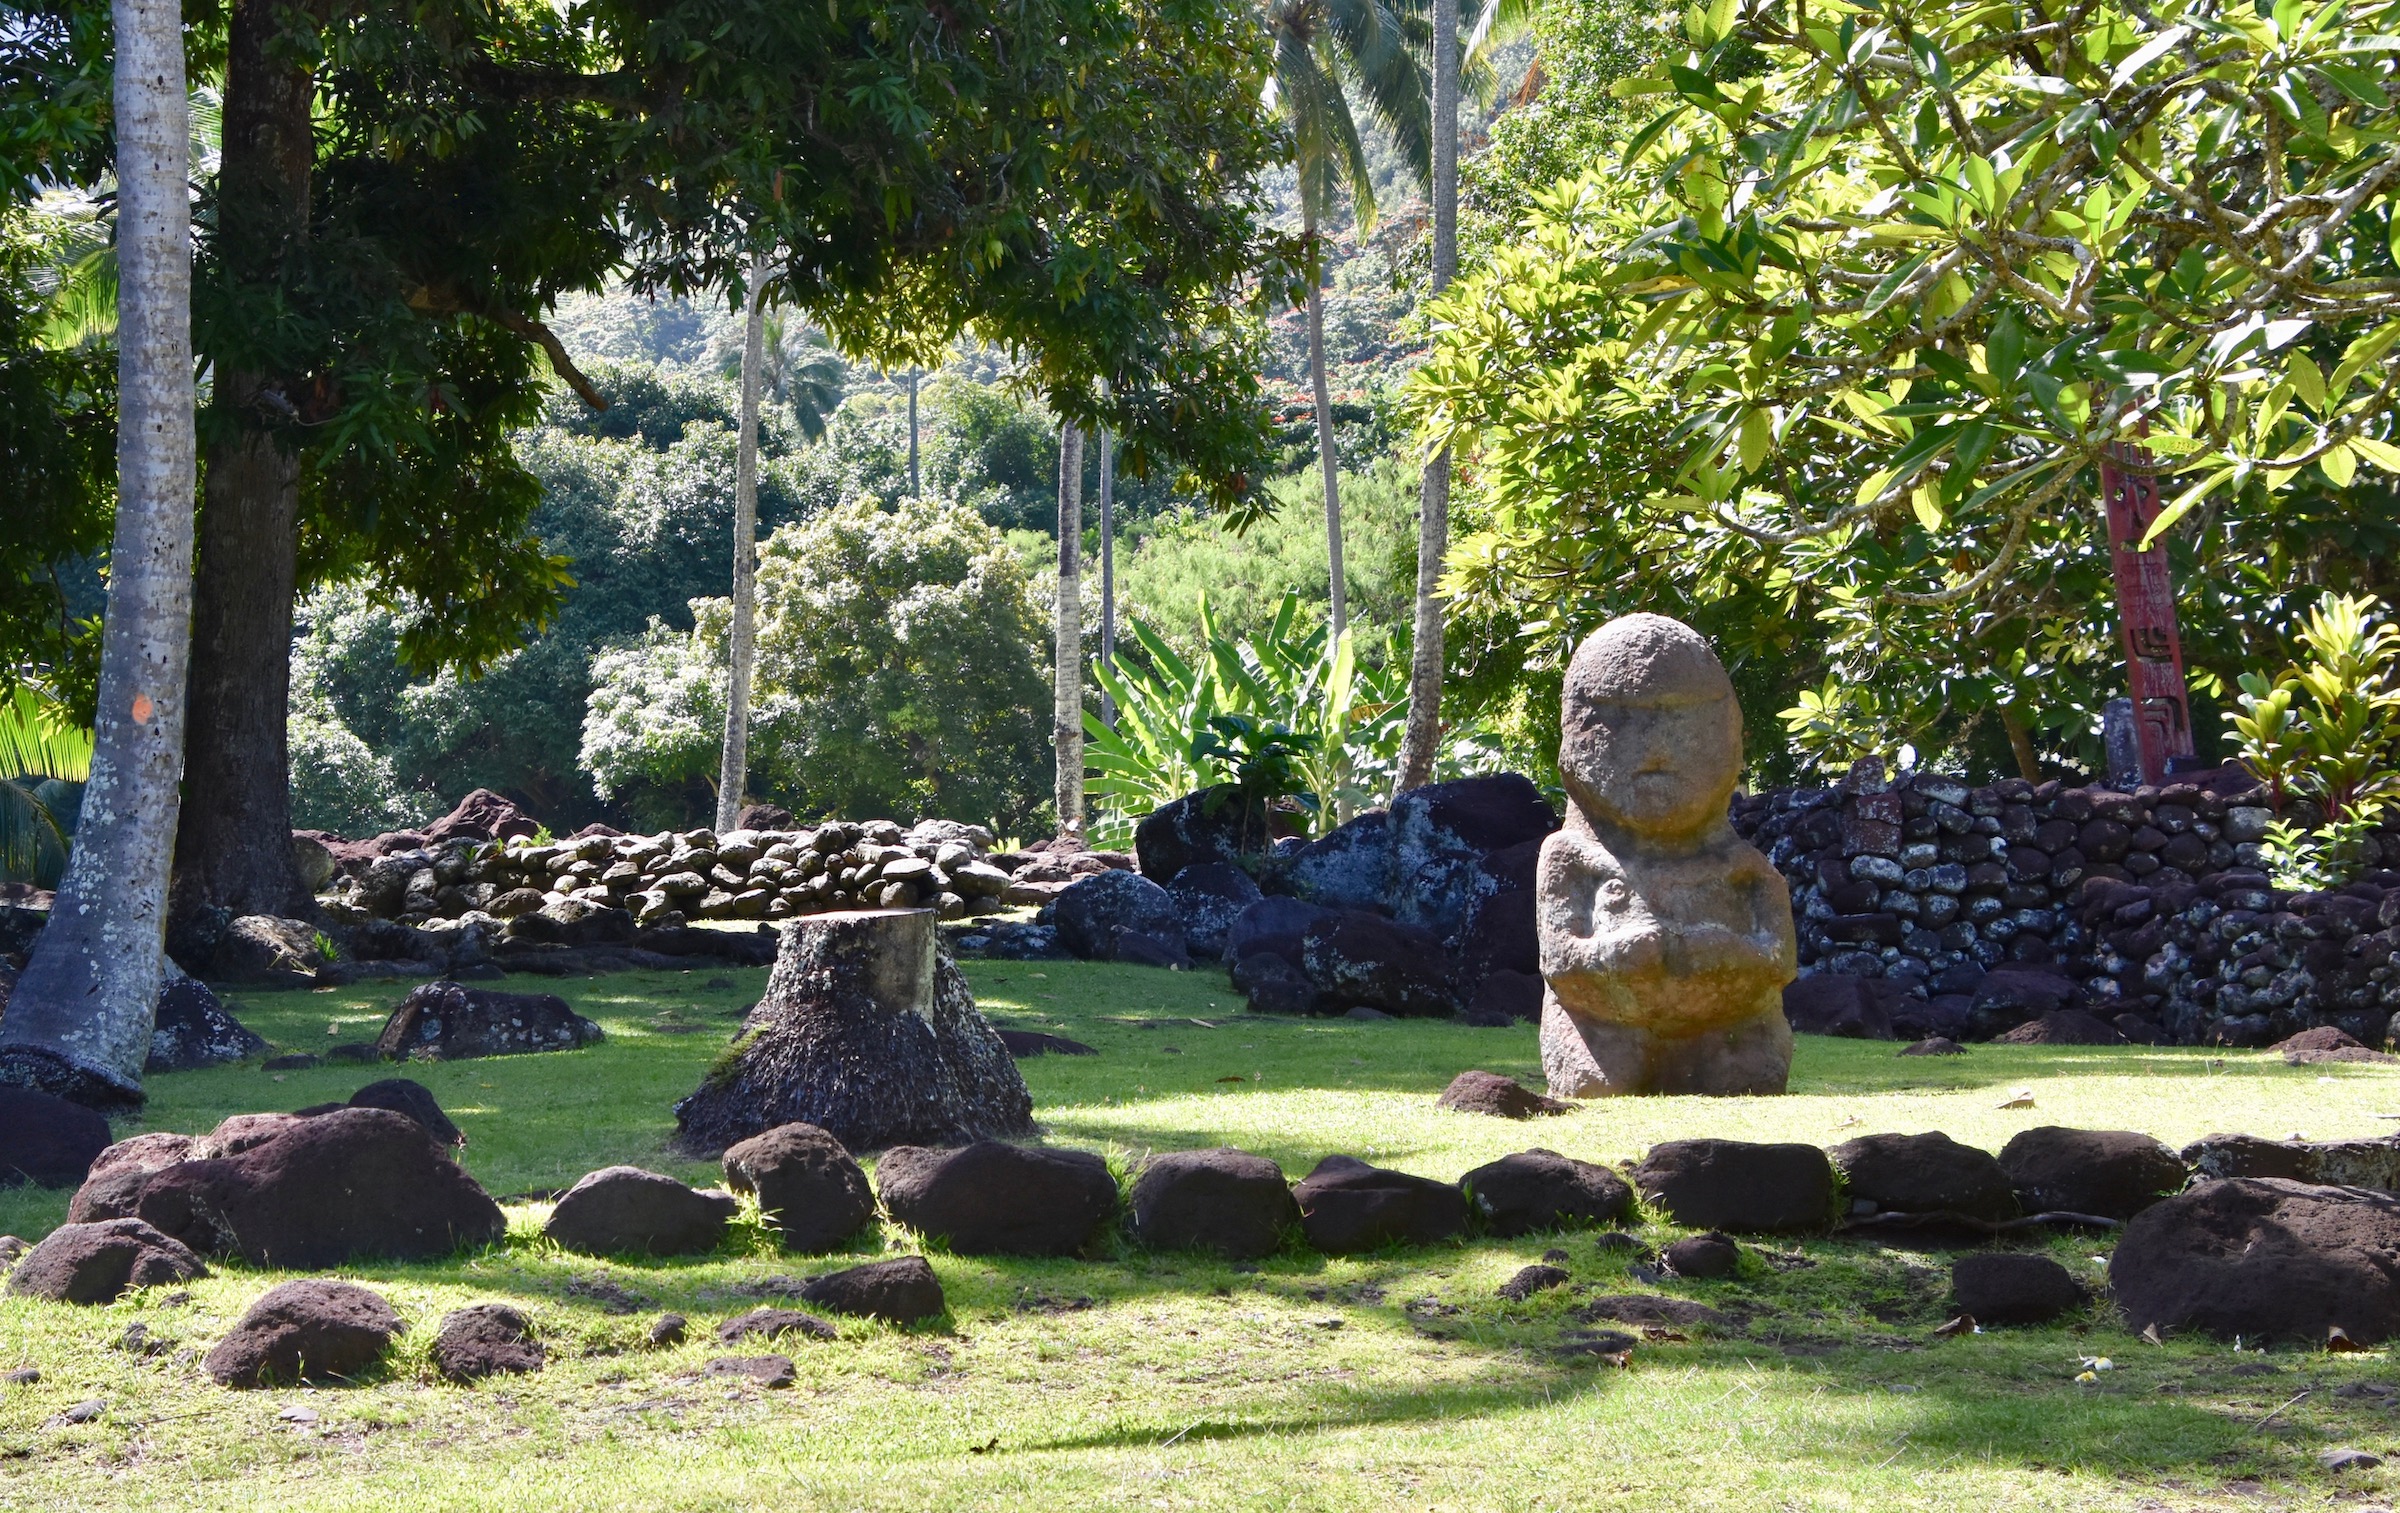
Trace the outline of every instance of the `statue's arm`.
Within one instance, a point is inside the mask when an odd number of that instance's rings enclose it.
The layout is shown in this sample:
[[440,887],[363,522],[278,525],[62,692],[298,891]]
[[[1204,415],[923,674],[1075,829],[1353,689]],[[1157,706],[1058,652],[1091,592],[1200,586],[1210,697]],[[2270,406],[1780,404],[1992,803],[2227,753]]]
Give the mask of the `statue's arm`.
[[1542,970],[1554,986],[1575,981],[1639,974],[1656,969],[1664,946],[1659,927],[1633,893],[1616,858],[1594,840],[1563,831],[1545,844],[1537,877],[1537,902]]

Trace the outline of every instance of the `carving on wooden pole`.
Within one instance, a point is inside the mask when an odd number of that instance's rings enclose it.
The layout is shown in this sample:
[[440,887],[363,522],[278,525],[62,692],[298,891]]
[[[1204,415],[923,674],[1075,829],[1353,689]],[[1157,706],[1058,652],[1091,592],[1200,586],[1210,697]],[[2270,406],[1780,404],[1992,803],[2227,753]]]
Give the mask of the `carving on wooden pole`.
[[2111,449],[2101,464],[2101,483],[2120,610],[2120,623],[2139,745],[2141,778],[2152,785],[2163,781],[2172,758],[2193,756],[2195,749],[2170,568],[2163,539],[2146,552],[2139,548],[2161,510],[2157,482],[2146,448],[2122,442]]

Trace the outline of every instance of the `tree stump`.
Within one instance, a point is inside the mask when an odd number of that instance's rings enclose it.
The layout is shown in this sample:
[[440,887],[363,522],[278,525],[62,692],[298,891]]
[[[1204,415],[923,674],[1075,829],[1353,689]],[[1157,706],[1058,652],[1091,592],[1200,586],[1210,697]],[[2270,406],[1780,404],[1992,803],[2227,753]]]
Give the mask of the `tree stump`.
[[710,1155],[776,1126],[803,1121],[828,1130],[854,1151],[902,1145],[951,1145],[1031,1133],[1031,1098],[1005,1045],[977,1010],[964,976],[939,944],[933,910],[839,911],[797,919],[785,926],[765,995],[698,1089],[676,1105],[678,1146],[696,1155]]

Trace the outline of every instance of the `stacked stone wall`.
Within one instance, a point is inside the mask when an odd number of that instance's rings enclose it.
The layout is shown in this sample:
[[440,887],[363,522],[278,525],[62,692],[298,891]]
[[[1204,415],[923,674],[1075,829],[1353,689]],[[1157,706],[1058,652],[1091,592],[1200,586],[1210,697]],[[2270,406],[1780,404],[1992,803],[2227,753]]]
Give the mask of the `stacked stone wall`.
[[[1835,788],[1770,791],[1734,799],[1734,827],[1766,853],[1791,884],[1802,972],[1884,979],[1922,1006],[1915,1021],[1945,1033],[2000,1034],[2055,1004],[2057,992],[2021,992],[2026,978],[2068,979],[2079,1007],[2110,1022],[2130,1039],[2185,1044],[2264,1045],[2315,1025],[2335,1025],[2371,1045],[2382,1044],[2400,993],[2391,959],[2400,942],[2400,871],[2376,870],[2337,892],[2292,892],[2271,886],[2260,845],[2274,816],[2255,777],[2235,766],[2130,790],[2008,780],[1981,786],[1922,771],[1888,781],[1880,763],[1867,761]],[[2400,861],[2400,835],[2378,835],[2387,861]]]

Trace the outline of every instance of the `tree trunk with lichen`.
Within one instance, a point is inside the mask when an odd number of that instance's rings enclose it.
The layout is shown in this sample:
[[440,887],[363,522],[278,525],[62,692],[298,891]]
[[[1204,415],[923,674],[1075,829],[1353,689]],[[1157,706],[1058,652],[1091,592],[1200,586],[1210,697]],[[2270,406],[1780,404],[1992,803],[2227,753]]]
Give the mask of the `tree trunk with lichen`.
[[964,976],[941,948],[932,910],[838,911],[786,924],[766,991],[728,1052],[676,1110],[678,1147],[703,1157],[782,1124],[804,1121],[829,1131],[855,1152],[903,1144],[954,1145],[1031,1133],[1031,1098],[1009,1052],[977,1010]]
[[115,0],[115,119],[119,197],[119,479],[93,758],[69,866],[44,929],[0,1019],[0,1080],[42,1088],[102,1108],[138,1106],[161,978],[168,875],[178,822],[190,632],[195,430],[190,316],[189,123],[180,10],[162,0]]
[[1056,763],[1054,797],[1059,837],[1080,840],[1083,835],[1083,751],[1081,661],[1080,554],[1082,530],[1081,497],[1083,434],[1071,423],[1062,429],[1059,493],[1057,591],[1054,649],[1054,739]]

